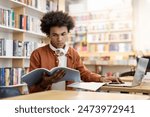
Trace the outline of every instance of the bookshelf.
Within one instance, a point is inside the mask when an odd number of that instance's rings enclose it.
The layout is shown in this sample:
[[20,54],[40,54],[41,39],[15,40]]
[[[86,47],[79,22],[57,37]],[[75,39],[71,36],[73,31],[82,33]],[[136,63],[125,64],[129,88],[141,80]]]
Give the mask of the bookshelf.
[[[90,10],[86,9],[86,10],[80,12],[75,10],[75,11],[71,10],[69,11],[70,13],[74,18],[76,25],[75,29],[71,31],[70,38],[69,46],[70,45],[76,48],[82,58],[83,61],[86,66],[93,71],[99,73],[100,69],[105,74],[106,72],[113,71],[124,71],[128,70],[128,71],[134,66],[136,66],[135,58],[134,31],[134,20],[132,4],[128,3],[127,4],[129,5],[123,5],[123,7],[113,8],[107,8],[95,11]],[[131,64],[132,59],[133,63]]]
[[[42,18],[43,14],[49,11],[53,10],[57,10],[58,8],[61,4],[58,5],[58,1],[56,0],[4,0],[6,1],[0,0],[0,81],[0,85],[6,85],[11,84],[9,85],[20,83],[21,74],[22,75],[28,72],[30,54],[31,54],[33,50],[39,47],[44,45],[47,40],[46,41],[46,37],[40,30],[40,19]],[[8,81],[7,83],[6,79],[10,79],[9,83]],[[5,74],[6,72],[7,70],[7,75]],[[14,82],[11,81],[14,80]]]
[[[134,34],[133,25],[133,12],[131,7],[127,7],[129,8],[115,9],[107,9],[99,11],[81,12],[75,13],[77,12],[72,12],[71,14],[74,18],[76,25],[75,29],[71,31],[70,42],[74,42],[69,45],[79,42],[80,43],[77,49],[82,57],[87,60],[89,59],[93,59],[95,57],[97,60],[101,60],[107,56],[109,56],[110,60],[110,61],[114,61],[114,65],[115,63],[116,55],[122,55],[122,58],[126,60],[131,56],[133,55],[134,57],[134,39],[133,32]],[[124,64],[125,63],[121,64],[124,65]]]

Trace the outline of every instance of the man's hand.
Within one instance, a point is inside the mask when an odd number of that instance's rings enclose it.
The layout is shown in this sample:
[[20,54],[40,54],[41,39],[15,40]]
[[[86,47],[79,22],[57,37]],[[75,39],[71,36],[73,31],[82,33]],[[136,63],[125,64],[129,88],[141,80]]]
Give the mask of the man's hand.
[[103,77],[103,82],[107,82],[114,83],[123,84],[124,82],[119,78],[114,76],[110,76],[108,77]]
[[55,72],[50,76],[47,76],[44,72],[42,80],[43,81],[39,84],[44,88],[48,87],[46,86],[53,84],[51,83],[56,83],[57,82],[62,78],[64,77],[65,73],[65,71],[63,70],[59,70]]

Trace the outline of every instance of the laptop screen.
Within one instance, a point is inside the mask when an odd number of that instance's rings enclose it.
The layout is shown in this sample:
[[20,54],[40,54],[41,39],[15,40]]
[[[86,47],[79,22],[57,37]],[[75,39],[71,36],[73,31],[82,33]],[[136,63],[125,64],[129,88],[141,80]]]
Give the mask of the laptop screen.
[[141,83],[146,71],[149,60],[150,59],[143,58],[139,58],[139,59],[136,70],[134,76],[133,83],[132,81],[133,84],[131,85],[135,86],[140,84]]

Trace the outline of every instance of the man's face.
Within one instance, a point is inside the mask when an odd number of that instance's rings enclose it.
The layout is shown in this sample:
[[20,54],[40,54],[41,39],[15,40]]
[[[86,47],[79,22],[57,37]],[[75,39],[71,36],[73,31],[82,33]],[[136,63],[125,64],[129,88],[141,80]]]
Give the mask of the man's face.
[[50,34],[51,44],[56,48],[64,48],[66,40],[68,39],[68,30],[66,26],[59,27],[57,26],[55,27],[51,27],[50,30]]

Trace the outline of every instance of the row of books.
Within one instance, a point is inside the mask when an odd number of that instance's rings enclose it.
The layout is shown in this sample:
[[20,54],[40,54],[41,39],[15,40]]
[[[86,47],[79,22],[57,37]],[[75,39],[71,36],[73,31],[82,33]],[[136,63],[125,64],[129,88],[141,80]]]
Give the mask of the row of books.
[[132,50],[131,43],[111,43],[109,46],[109,51],[120,52],[131,52]]
[[29,57],[31,55],[32,51],[39,47],[43,45],[43,43],[34,42],[28,41],[23,41],[25,42],[21,41],[8,39],[2,38],[0,38],[0,56],[10,56],[8,57],[14,56],[18,56],[23,57],[21,56]]
[[107,32],[116,30],[119,31],[130,29],[131,31],[132,27],[132,22],[130,21],[122,21],[118,22],[107,22],[105,23],[103,22],[104,23],[100,22],[94,23],[85,22],[85,24],[83,23],[78,25],[77,23],[77,25],[73,31],[73,33],[77,32],[81,33],[79,32],[94,32],[103,31]]
[[27,68],[13,68],[7,67],[9,68],[5,67],[7,68],[0,68],[0,86],[6,86],[20,84],[21,82],[21,76],[29,72],[29,69]]
[[125,10],[125,11],[122,10],[118,11],[114,10],[110,11],[109,10],[105,11],[93,12],[88,12],[83,14],[82,12],[82,14],[80,13],[81,14],[77,13],[79,14],[74,14],[73,18],[77,21],[90,20],[102,20],[100,21],[105,20],[120,19],[128,19],[132,17],[132,13],[130,9],[129,10]]
[[16,23],[15,27],[21,29],[35,32],[40,33],[41,33],[41,31],[39,27],[40,27],[40,19],[39,18],[27,15],[19,14],[15,14],[15,25]]
[[74,42],[78,42],[76,41],[80,42],[86,38],[88,44],[89,43],[105,43],[118,42],[131,41],[132,39],[132,33],[130,32],[120,32],[118,33],[103,33],[89,34],[84,34],[86,35],[81,34],[74,36],[73,35],[70,39],[70,41]]
[[40,19],[38,17],[34,17],[29,15],[18,14],[11,9],[3,8],[0,7],[0,25],[6,26],[8,27],[17,28],[25,30],[34,32],[41,33],[41,31],[39,27],[40,27]]
[[57,2],[56,2],[53,0],[14,0],[20,2],[21,2],[25,4],[33,7],[38,9],[42,11],[46,11],[44,12],[49,11],[55,10],[53,11],[57,10]]
[[132,40],[132,33],[130,32],[122,32],[120,33],[110,33],[109,36],[109,40]]
[[10,27],[15,27],[15,14],[13,10],[11,9],[2,8],[0,5],[0,25],[2,25]]
[[46,11],[56,11],[58,8],[57,9],[58,3],[53,0],[46,0]]
[[96,52],[98,53],[109,52],[107,51],[112,52],[131,52],[132,50],[131,44],[129,43],[118,43],[104,44],[84,44],[82,41],[81,43],[78,47],[77,49],[78,51],[87,52],[94,52],[95,53]]
[[[105,56],[102,57],[98,59],[94,59],[94,61],[93,60],[90,60],[88,59],[84,61],[84,64],[93,64],[94,63],[95,65],[134,65],[135,66],[136,65],[136,62],[135,62],[136,60],[134,60],[131,63],[130,60],[125,60],[125,59],[122,59],[122,60],[111,60],[111,59],[106,59],[106,60],[104,58],[105,58]],[[110,57],[110,56],[109,56]],[[103,59],[104,59],[104,60]]]
[[104,42],[119,41],[117,42],[121,41],[119,42],[124,41],[131,41],[132,37],[132,36],[131,32],[120,32],[118,33],[106,33],[92,34],[87,34],[87,39],[88,43],[97,43],[101,42],[102,43]]

